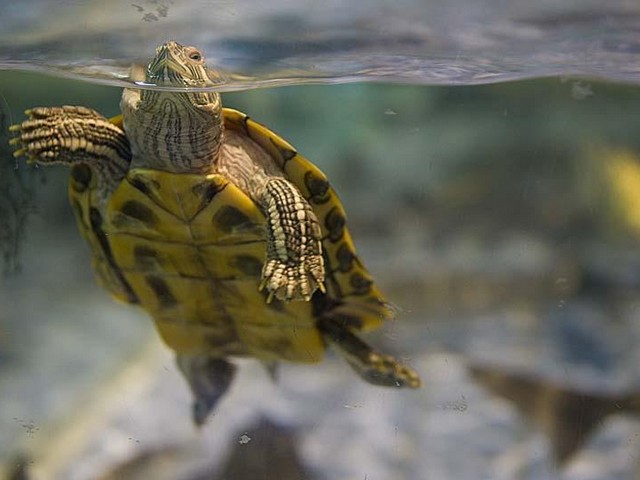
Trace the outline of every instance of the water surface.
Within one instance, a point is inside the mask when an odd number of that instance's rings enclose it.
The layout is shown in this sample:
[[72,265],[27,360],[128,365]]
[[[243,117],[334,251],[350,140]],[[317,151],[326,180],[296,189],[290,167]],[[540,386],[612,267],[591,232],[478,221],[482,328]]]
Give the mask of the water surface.
[[6,2],[0,9],[0,68],[36,69],[97,82],[124,85],[131,64],[145,64],[158,44],[171,39],[201,47],[212,65],[227,74],[223,90],[312,82],[330,83],[377,80],[422,84],[475,84],[544,76],[573,75],[636,83],[640,82],[640,4],[632,0],[610,0],[606,2],[587,0],[548,1],[504,0],[356,0],[345,5],[341,0],[315,1],[311,0],[241,1],[116,0],[109,2],[83,0],[76,2],[29,0],[20,3]]

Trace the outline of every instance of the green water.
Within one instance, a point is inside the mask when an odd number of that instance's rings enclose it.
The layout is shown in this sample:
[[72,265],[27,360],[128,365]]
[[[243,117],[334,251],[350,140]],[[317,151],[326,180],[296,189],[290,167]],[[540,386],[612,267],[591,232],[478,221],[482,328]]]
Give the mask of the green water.
[[[478,87],[436,87],[365,84],[291,87],[225,94],[223,101],[281,134],[326,173],[345,204],[350,228],[362,257],[397,310],[397,320],[366,339],[408,360],[420,373],[426,386],[416,392],[396,392],[365,385],[333,354],[320,366],[284,366],[274,384],[254,361],[241,362],[241,378],[201,433],[191,430],[188,391],[144,313],[114,302],[95,284],[88,250],[79,235],[66,199],[66,168],[29,168],[2,146],[0,224],[5,274],[0,281],[0,472],[12,472],[22,460],[37,478],[309,478],[316,479],[636,478],[639,421],[633,399],[638,391],[640,231],[633,220],[640,207],[625,185],[640,168],[640,91],[635,87],[556,78]],[[117,114],[120,90],[31,74],[0,72],[0,93],[4,125],[23,120],[22,110],[31,106],[77,104],[91,106],[108,116]]]

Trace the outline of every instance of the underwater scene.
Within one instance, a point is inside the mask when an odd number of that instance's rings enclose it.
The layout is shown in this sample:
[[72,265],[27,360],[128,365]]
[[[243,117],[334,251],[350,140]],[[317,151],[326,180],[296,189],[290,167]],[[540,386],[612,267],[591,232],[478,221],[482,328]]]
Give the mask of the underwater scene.
[[380,0],[344,2],[226,0],[28,1],[0,7],[0,480],[480,480],[632,480],[640,477],[640,3],[634,1]]

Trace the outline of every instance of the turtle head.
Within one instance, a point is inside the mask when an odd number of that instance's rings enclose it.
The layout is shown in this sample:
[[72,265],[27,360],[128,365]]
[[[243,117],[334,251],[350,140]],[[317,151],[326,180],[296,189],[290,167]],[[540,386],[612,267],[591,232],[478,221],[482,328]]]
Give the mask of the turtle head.
[[148,65],[146,71],[146,82],[160,86],[181,87],[213,87],[217,83],[211,78],[202,53],[194,46],[184,46],[176,42],[172,41],[161,45],[157,48],[153,59]]
[[162,87],[171,87],[177,90],[157,89],[124,89],[121,104],[125,130],[132,147],[133,165],[170,171],[196,173],[206,171],[216,157],[220,147],[222,131],[222,109],[220,95],[214,91],[180,91],[182,89],[214,87],[220,82],[215,72],[208,69],[202,54],[196,47],[186,46],[173,41],[160,45],[156,50],[154,57],[145,70],[145,83]]

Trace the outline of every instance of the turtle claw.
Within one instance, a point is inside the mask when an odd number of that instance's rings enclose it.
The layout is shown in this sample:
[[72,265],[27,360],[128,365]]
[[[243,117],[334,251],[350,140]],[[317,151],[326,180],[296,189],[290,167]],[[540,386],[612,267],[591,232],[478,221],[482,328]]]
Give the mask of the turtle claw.
[[56,163],[71,165],[77,163],[92,164],[107,183],[117,183],[128,169],[130,160],[129,145],[123,130],[95,111],[85,107],[75,106],[65,106],[61,107],[37,107],[24,111],[27,118],[22,123],[11,125],[8,130],[15,135],[8,142],[14,148],[13,157],[26,156],[28,164],[37,164],[46,165]]
[[305,258],[300,262],[283,262],[278,259],[270,259],[265,264],[262,273],[262,280],[258,290],[267,290],[268,294],[266,302],[270,303],[274,297],[282,301],[309,301],[316,290],[325,293],[324,280],[324,263],[321,255],[314,255]]
[[376,352],[371,352],[366,363],[366,368],[361,368],[361,374],[369,383],[383,386],[406,387],[414,389],[421,387],[421,381],[417,373],[411,368],[401,363],[392,356],[380,354]]

